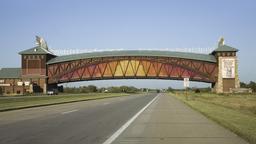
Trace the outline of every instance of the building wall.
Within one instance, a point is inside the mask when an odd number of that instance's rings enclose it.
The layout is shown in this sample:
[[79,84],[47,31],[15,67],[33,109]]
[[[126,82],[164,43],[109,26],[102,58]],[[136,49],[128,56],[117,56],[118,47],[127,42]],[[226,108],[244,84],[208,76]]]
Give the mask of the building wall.
[[22,55],[22,75],[46,75],[46,59],[47,59],[46,55]]
[[[7,79],[0,79],[4,81],[5,82],[0,83],[0,87],[3,95],[14,95],[18,94],[35,93],[41,93],[45,92],[44,90],[46,83],[46,79],[44,78],[9,78]],[[21,85],[17,84],[20,82],[24,83]]]
[[29,89],[30,86],[29,85],[25,86],[27,85],[20,85],[17,83],[22,81],[22,79],[18,78],[8,78],[4,79],[0,79],[4,81],[0,83],[1,91],[2,89],[2,94],[6,95],[9,94],[22,94],[26,93]]
[[57,56],[52,55],[44,54],[38,55],[40,54],[38,54],[33,54],[28,55],[22,55],[22,76],[22,80],[25,81],[29,81],[32,85],[33,83],[33,90],[32,87],[30,91],[34,92],[45,93],[47,92],[47,64],[46,66],[47,61]]
[[23,81],[28,81],[32,84],[31,87],[30,92],[36,93],[40,93],[44,92],[44,86],[46,82],[47,71],[46,66],[47,59],[47,55],[43,55],[36,54],[32,55],[22,55],[22,77]]
[[223,92],[229,92],[231,88],[232,89],[235,88],[235,79],[234,78],[232,79],[227,79],[223,78]]

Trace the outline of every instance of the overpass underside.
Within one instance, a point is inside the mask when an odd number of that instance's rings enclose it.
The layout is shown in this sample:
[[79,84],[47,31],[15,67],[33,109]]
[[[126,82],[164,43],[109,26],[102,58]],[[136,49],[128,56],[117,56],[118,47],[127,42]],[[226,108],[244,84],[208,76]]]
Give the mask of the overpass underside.
[[217,78],[218,68],[216,63],[204,61],[187,59],[167,57],[157,57],[125,56],[120,57],[112,57],[90,58],[51,64],[48,65],[48,84],[54,84],[70,82],[79,81],[97,80],[112,79],[159,79],[180,80],[184,78],[189,77],[191,81],[197,81],[202,82],[215,83]]

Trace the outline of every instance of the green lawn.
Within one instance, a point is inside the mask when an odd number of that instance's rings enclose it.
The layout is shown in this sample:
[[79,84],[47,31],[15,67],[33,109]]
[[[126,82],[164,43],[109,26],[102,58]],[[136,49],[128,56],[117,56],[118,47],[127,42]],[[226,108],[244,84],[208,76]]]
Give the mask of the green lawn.
[[221,125],[229,129],[235,133],[242,137],[252,144],[256,144],[256,95],[250,94],[245,94],[237,95],[239,94],[231,95],[222,95],[206,93],[201,94],[189,93],[188,100],[183,93],[177,93],[175,94],[169,94],[171,95],[175,95],[175,97],[181,100],[188,105],[194,109],[200,112],[209,118],[215,121]]
[[36,96],[16,97],[1,97],[0,100],[0,111],[14,110],[16,109],[34,107],[39,106],[43,106],[57,104],[73,102],[89,100],[96,99],[113,97],[126,96],[129,94],[121,93],[87,93],[85,94],[66,94],[50,96]]

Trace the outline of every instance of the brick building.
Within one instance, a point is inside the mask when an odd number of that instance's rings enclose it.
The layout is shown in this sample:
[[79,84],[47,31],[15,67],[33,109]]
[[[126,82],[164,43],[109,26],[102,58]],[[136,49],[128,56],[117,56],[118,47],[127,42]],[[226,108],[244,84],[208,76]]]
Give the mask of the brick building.
[[15,94],[36,93],[46,93],[47,87],[47,61],[48,61],[56,56],[52,53],[45,47],[39,45],[30,49],[23,51],[19,53],[21,56],[21,68],[2,68],[0,71],[0,87],[1,91],[0,92],[3,94]]

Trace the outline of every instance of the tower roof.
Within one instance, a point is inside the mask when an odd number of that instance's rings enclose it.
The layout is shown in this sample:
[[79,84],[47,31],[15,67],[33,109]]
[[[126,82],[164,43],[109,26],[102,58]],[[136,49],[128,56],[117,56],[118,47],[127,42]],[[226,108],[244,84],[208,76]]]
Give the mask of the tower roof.
[[239,50],[230,46],[224,45],[219,45],[218,48],[217,48],[212,52],[236,52]]
[[47,54],[54,55],[53,53],[49,51],[48,47],[46,42],[42,37],[36,36],[36,44],[37,46],[23,51],[19,52],[20,55],[27,54]]
[[225,41],[223,37],[221,37],[218,43],[218,47],[211,53],[213,54],[217,52],[236,52],[239,50],[235,48],[227,45],[225,45]]
[[46,54],[55,55],[53,53],[46,49],[41,47],[42,46],[37,46],[32,48],[19,52],[20,55],[27,54]]

